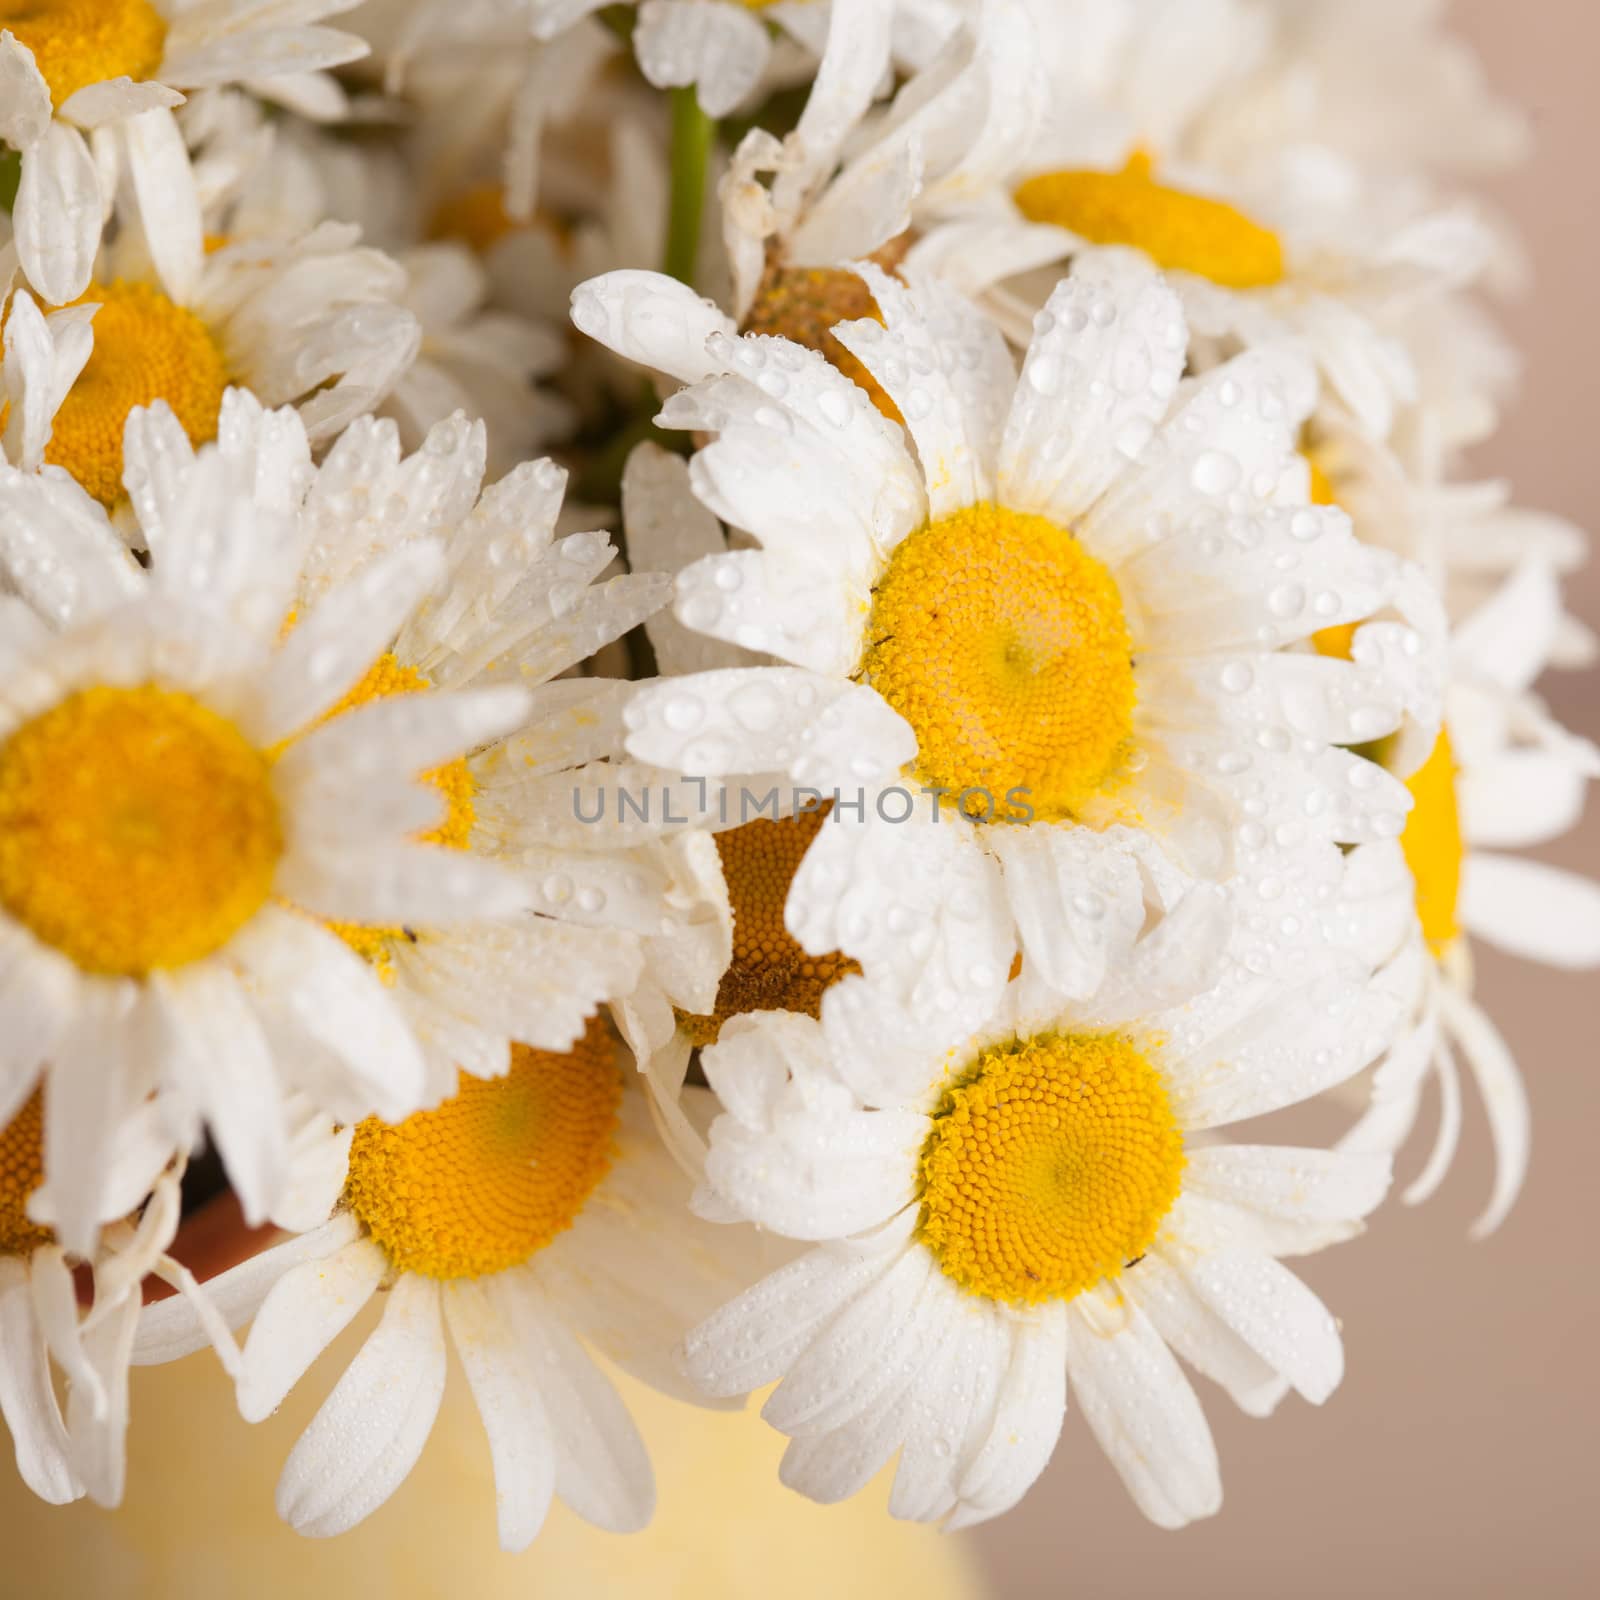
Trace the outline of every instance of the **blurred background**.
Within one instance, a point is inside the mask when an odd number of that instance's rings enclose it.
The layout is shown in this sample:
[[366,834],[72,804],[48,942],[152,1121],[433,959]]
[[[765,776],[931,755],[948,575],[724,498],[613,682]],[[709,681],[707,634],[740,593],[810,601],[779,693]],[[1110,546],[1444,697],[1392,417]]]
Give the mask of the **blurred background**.
[[[284,1593],[493,1600],[501,1596],[618,1596],[961,1600],[1055,1597],[1409,1597],[1600,1595],[1600,1544],[1593,1505],[1600,1394],[1590,1362],[1600,1322],[1600,1276],[1584,1222],[1594,1211],[1600,1102],[1595,983],[1479,952],[1480,992],[1522,1060],[1534,1108],[1535,1158],[1523,1199],[1497,1236],[1475,1245],[1465,1238],[1491,1183],[1486,1132],[1471,1094],[1463,1155],[1430,1206],[1384,1208],[1365,1240],[1300,1265],[1342,1321],[1349,1369],[1343,1387],[1320,1412],[1291,1397],[1269,1423],[1251,1422],[1207,1391],[1228,1499],[1221,1517],[1173,1535],[1141,1519],[1079,1421],[1071,1416],[1052,1465],[1018,1511],[959,1540],[888,1521],[886,1479],[845,1507],[817,1508],[780,1489],[774,1472],[784,1442],[756,1420],[689,1412],[628,1388],[655,1457],[663,1498],[654,1527],[632,1540],[596,1534],[558,1507],[533,1550],[513,1558],[494,1550],[493,1499],[481,1430],[456,1381],[424,1460],[403,1489],[361,1529],[331,1544],[300,1540],[272,1515],[272,1482],[326,1386],[306,1383],[267,1424],[246,1428],[216,1365],[205,1358],[134,1374],[129,1501],[122,1514],[43,1507],[0,1471],[0,1600],[279,1600]],[[1600,334],[1591,307],[1600,243],[1600,190],[1590,165],[1600,154],[1600,4],[1590,0],[1456,0],[1456,22],[1477,45],[1498,88],[1534,113],[1539,143],[1532,167],[1490,193],[1524,232],[1536,274],[1531,291],[1499,313],[1527,360],[1521,399],[1476,468],[1515,480],[1520,500],[1600,529],[1600,437],[1590,405],[1600,386]],[[1600,737],[1600,675],[1552,679],[1543,688],[1568,726]],[[1600,875],[1600,805],[1546,859]],[[1578,578],[1569,601],[1592,624],[1600,624],[1600,566]],[[365,1332],[359,1323],[323,1365],[335,1371]],[[1423,1128],[1401,1177],[1420,1166],[1429,1131]]]
[[[1233,1413],[1213,1388],[1204,1396],[1222,1456],[1226,1503],[1220,1517],[1173,1535],[1153,1529],[1134,1510],[1083,1428],[1069,1422],[1050,1468],[1019,1509],[974,1535],[982,1569],[1002,1600],[1070,1593],[1103,1597],[1251,1597],[1592,1596],[1600,1592],[1600,1535],[1594,1510],[1600,1391],[1591,1362],[1600,1323],[1600,1275],[1584,1224],[1595,1212],[1600,1101],[1600,1014],[1594,981],[1503,958],[1477,947],[1479,993],[1519,1057],[1533,1104],[1534,1158],[1526,1189],[1505,1226],[1485,1243],[1469,1244],[1464,1234],[1489,1190],[1490,1160],[1480,1107],[1470,1105],[1462,1153],[1439,1195],[1419,1211],[1388,1204],[1360,1242],[1296,1265],[1342,1320],[1348,1367],[1343,1387],[1320,1412],[1292,1397],[1267,1424]],[[1497,312],[1527,361],[1520,394],[1499,436],[1476,457],[1480,476],[1510,476],[1521,500],[1600,531],[1600,441],[1592,408],[1600,389],[1600,326],[1595,313],[1596,258],[1600,256],[1600,103],[1593,70],[1600,53],[1600,5],[1588,0],[1455,0],[1455,25],[1475,43],[1498,90],[1533,113],[1537,144],[1531,167],[1488,191],[1523,231],[1535,274],[1530,290]],[[1568,727],[1600,738],[1600,674],[1548,677],[1541,689]],[[1600,799],[1580,827],[1541,856],[1600,876]],[[1569,589],[1569,606],[1593,626],[1600,621],[1600,566],[1592,565]],[[1399,1170],[1413,1176],[1427,1153],[1426,1125]]]

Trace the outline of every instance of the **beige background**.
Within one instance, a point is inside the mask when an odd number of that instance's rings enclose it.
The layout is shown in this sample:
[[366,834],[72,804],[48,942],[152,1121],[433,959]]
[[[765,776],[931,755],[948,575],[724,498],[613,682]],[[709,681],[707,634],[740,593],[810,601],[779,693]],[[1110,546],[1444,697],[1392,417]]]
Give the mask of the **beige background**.
[[[1175,1535],[1145,1525],[1072,1417],[1052,1465],[1020,1509],[976,1536],[1002,1600],[1036,1597],[1388,1597],[1600,1594],[1600,1381],[1600,1268],[1593,1239],[1600,1105],[1594,978],[1558,974],[1482,953],[1479,991],[1520,1055],[1534,1105],[1535,1161],[1522,1201],[1498,1236],[1474,1246],[1463,1235],[1488,1189],[1487,1135],[1472,1105],[1462,1156],[1440,1195],[1419,1212],[1391,1205],[1363,1240],[1305,1264],[1306,1275],[1343,1321],[1348,1360],[1345,1385],[1320,1412],[1293,1398],[1265,1424],[1234,1414],[1214,1388],[1204,1395],[1222,1451],[1227,1502],[1219,1519]],[[1494,190],[1525,231],[1537,274],[1534,289],[1503,317],[1529,361],[1519,404],[1478,464],[1489,474],[1514,476],[1522,499],[1600,528],[1600,341],[1593,303],[1600,246],[1600,83],[1600,5],[1594,0],[1457,0],[1457,21],[1480,45],[1497,86],[1535,112],[1540,143],[1532,170]],[[1546,694],[1570,725],[1600,737],[1600,684],[1593,675],[1547,681]],[[1543,854],[1600,876],[1600,800],[1580,830]],[[1579,578],[1573,605],[1592,625],[1600,621],[1600,569]],[[1415,1173],[1426,1149],[1410,1152],[1401,1175]]]

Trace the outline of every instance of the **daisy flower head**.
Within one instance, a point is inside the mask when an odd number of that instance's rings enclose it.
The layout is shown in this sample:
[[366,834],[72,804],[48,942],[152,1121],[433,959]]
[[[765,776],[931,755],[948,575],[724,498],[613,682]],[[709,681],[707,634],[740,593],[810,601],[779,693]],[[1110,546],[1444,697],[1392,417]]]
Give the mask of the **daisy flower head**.
[[[46,319],[54,338],[7,339],[7,388],[11,406],[28,414],[34,434],[49,430],[41,459],[64,469],[107,509],[125,509],[122,445],[126,421],[134,408],[164,401],[195,445],[217,438],[223,393],[231,385],[243,386],[267,407],[298,403],[313,442],[321,444],[383,399],[416,357],[421,333],[413,316],[397,302],[407,289],[404,270],[383,252],[359,246],[355,228],[330,222],[292,236],[214,238],[208,251],[197,238],[180,259],[157,260],[152,236],[130,221],[101,251],[94,280],[79,301]],[[25,291],[17,290],[6,307],[8,329]],[[86,322],[90,343],[77,329]]]
[[[927,1054],[921,1079],[887,1101],[813,1018],[769,1014],[732,1021],[702,1061],[721,1102],[696,1206],[706,1217],[747,1220],[815,1247],[719,1310],[685,1341],[686,1370],[712,1396],[740,1395],[778,1381],[762,1415],[791,1439],[780,1473],[787,1485],[828,1503],[855,1493],[899,1452],[890,1513],[961,1528],[1013,1506],[1045,1466],[1060,1430],[1068,1393],[1146,1516],[1171,1528],[1218,1510],[1218,1461],[1202,1411],[1176,1357],[1220,1384],[1247,1413],[1265,1415],[1291,1387],[1318,1404],[1339,1384],[1343,1361],[1335,1319],[1279,1259],[1350,1238],[1387,1186],[1387,1156],[1223,1143],[1214,1130],[1292,1104],[1337,1082],[1382,1048],[1394,1010],[1330,943],[1345,892],[1291,894],[1286,904],[1324,931],[1304,939],[1298,985],[1258,979],[1231,949],[1229,893],[1180,879],[1150,886],[1147,923],[1096,991],[1068,1002],[1028,959],[980,1028]],[[1059,926],[1070,922],[1069,889],[1060,889]]]
[[124,175],[159,259],[201,245],[201,227],[193,183],[172,111],[188,91],[233,82],[283,99],[302,112],[337,114],[344,100],[324,70],[360,58],[368,47],[356,36],[319,25],[322,19],[351,9],[357,0],[306,0],[285,17],[282,9],[244,0],[199,6],[179,0],[5,0],[0,9],[0,138],[21,155],[21,171],[13,213],[16,249],[25,275],[44,299],[57,305],[80,298],[89,287],[105,215]]
[[[290,1096],[300,1093],[343,1122],[376,1112],[396,1119],[450,1091],[458,1068],[503,1074],[513,1040],[566,1049],[600,1000],[630,989],[640,963],[626,917],[644,918],[654,884],[589,838],[563,848],[539,824],[541,782],[571,804],[561,769],[602,741],[607,685],[579,682],[533,691],[660,602],[661,579],[587,583],[612,557],[603,535],[552,540],[563,475],[533,462],[482,496],[483,430],[459,418],[402,461],[392,423],[358,423],[315,470],[300,420],[230,390],[217,443],[195,452],[170,410],[135,411],[127,431],[127,487],[150,568],[133,565],[102,508],[63,472],[0,472],[0,561],[19,594],[5,603],[10,688],[0,758],[0,882],[11,1093],[46,1078],[46,1192],[69,1248],[92,1243],[104,1150],[120,1118],[158,1087],[173,1148],[186,1148],[206,1125],[251,1220],[270,1214],[288,1182]],[[530,744],[501,739],[532,717]]]
[[[1529,1160],[1530,1125],[1527,1095],[1510,1049],[1474,996],[1470,939],[1561,968],[1581,970],[1600,964],[1600,888],[1588,879],[1508,853],[1554,840],[1577,823],[1600,757],[1592,743],[1563,729],[1533,690],[1548,667],[1588,662],[1593,640],[1584,625],[1563,610],[1560,577],[1583,560],[1584,536],[1565,520],[1508,504],[1507,484],[1456,482],[1448,475],[1451,453],[1423,414],[1401,450],[1373,440],[1347,420],[1328,419],[1307,436],[1315,499],[1348,509],[1358,537],[1415,561],[1432,575],[1452,621],[1448,650],[1441,661],[1444,717],[1437,742],[1406,782],[1413,799],[1397,857],[1371,859],[1363,893],[1370,954],[1406,1008],[1407,1024],[1372,1078],[1368,1113],[1348,1137],[1351,1147],[1398,1150],[1417,1124],[1429,1084],[1436,1086],[1440,1119],[1432,1155],[1401,1198],[1416,1204],[1435,1192],[1450,1167],[1462,1121],[1462,1068],[1482,1094],[1496,1155],[1496,1176],[1488,1205],[1472,1231],[1479,1238],[1499,1227],[1518,1194]],[[1315,636],[1320,652],[1348,654],[1351,631],[1340,627]],[[1362,752],[1393,770],[1397,753],[1382,739]]]
[[1450,1167],[1462,1124],[1461,1068],[1477,1087],[1486,1111],[1497,1162],[1491,1199],[1471,1231],[1481,1238],[1500,1226],[1519,1193],[1528,1166],[1531,1134],[1527,1093],[1511,1050],[1473,994],[1471,938],[1515,955],[1576,972],[1600,967],[1600,883],[1511,853],[1556,839],[1579,821],[1589,782],[1600,775],[1600,750],[1556,724],[1531,691],[1560,634],[1560,591],[1550,564],[1532,555],[1461,622],[1452,636],[1444,725],[1428,761],[1407,781],[1415,801],[1402,835],[1403,865],[1372,879],[1369,910],[1387,983],[1407,1004],[1407,1024],[1372,1077],[1370,1108],[1345,1141],[1355,1149],[1399,1149],[1416,1126],[1428,1084],[1437,1086],[1438,1128],[1431,1156],[1401,1198],[1418,1204],[1436,1191]]
[[1248,140],[1242,148],[1206,137],[1211,112],[1228,106],[1236,84],[1267,45],[1280,8],[1229,0],[1123,6],[1088,1],[1033,8],[1053,93],[1028,135],[1012,144],[1010,171],[981,205],[962,208],[920,242],[913,263],[943,272],[968,293],[981,294],[1017,339],[1054,275],[1033,270],[1097,245],[1136,248],[1165,270],[1182,298],[1199,354],[1211,356],[1284,338],[1299,339],[1314,355],[1324,382],[1323,404],[1342,404],[1381,438],[1416,392],[1416,375],[1400,326],[1406,310],[1474,280],[1487,266],[1495,242],[1487,225],[1468,206],[1441,203],[1428,189],[1388,183],[1305,132],[1298,143]]
[[[1342,512],[1309,504],[1295,439],[1310,404],[1310,373],[1293,351],[1258,350],[1185,382],[1186,329],[1176,297],[1151,268],[1125,253],[1090,257],[1053,293],[1018,376],[999,334],[948,289],[860,268],[884,317],[834,329],[906,421],[894,424],[819,355],[782,339],[746,335],[685,288],[649,274],[616,273],[579,289],[573,318],[608,346],[690,384],[667,402],[661,422],[715,435],[688,466],[699,501],[758,546],[713,550],[678,573],[674,614],[690,630],[781,663],[726,666],[643,688],[627,709],[631,753],[662,768],[711,778],[776,775],[835,799],[787,896],[784,921],[808,952],[885,961],[903,986],[988,1015],[1019,945],[1033,949],[1030,881],[1103,869],[1111,901],[1127,892],[1129,835],[1153,841],[1193,874],[1222,881],[1283,842],[1316,850],[1400,834],[1408,801],[1399,782],[1343,748],[1400,729],[1412,761],[1427,754],[1438,709],[1430,655],[1438,625],[1428,588],[1393,556],[1359,547]],[[1306,642],[1319,627],[1366,617],[1355,663],[1319,658]],[[1097,892],[1077,926],[1099,960],[1113,918]],[[883,1002],[854,1009],[858,1026],[899,1011]],[[849,984],[827,998],[842,1018]],[[892,1057],[894,1028],[872,1048]]]
[[[462,1076],[455,1096],[396,1125],[368,1119],[354,1130],[342,1192],[328,1220],[207,1283],[203,1291],[230,1325],[253,1322],[238,1367],[238,1400],[247,1420],[264,1419],[378,1290],[384,1290],[382,1316],[293,1450],[279,1482],[278,1510],[297,1531],[316,1538],[340,1533],[365,1519],[404,1481],[425,1445],[445,1389],[447,1329],[489,1438],[502,1547],[522,1550],[538,1532],[554,1495],[595,1526],[621,1532],[643,1527],[653,1510],[654,1486],[648,1455],[627,1410],[591,1350],[670,1395],[699,1400],[670,1357],[675,1338],[726,1295],[733,1280],[726,1243],[686,1213],[689,1184],[655,1138],[643,1102],[604,1023],[595,1020],[567,1054],[518,1048],[508,1073],[490,1081]],[[207,1336],[194,1309],[176,1301],[146,1311],[135,1360],[168,1361],[204,1345]]]

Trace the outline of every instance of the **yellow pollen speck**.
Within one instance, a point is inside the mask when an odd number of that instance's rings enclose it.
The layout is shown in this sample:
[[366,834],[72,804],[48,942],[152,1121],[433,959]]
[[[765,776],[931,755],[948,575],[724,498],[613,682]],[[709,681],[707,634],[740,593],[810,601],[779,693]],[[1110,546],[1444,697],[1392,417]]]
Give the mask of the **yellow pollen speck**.
[[807,954],[784,926],[784,912],[789,890],[803,857],[825,820],[829,805],[793,817],[776,820],[757,819],[715,836],[734,914],[733,956],[721,980],[712,1016],[680,1014],[679,1021],[694,1044],[704,1046],[716,1041],[723,1023],[733,1017],[760,1010],[783,1010],[819,1017],[823,992],[842,977],[860,970],[856,962],[836,951],[816,958]]
[[92,354],[56,412],[45,460],[68,471],[86,491],[109,510],[122,499],[123,437],[127,417],[132,408],[165,399],[194,445],[216,438],[218,416],[228,377],[222,352],[201,320],[150,285],[119,280],[108,284],[93,283],[81,301],[100,304],[94,318]]
[[[882,315],[864,281],[853,272],[844,269],[787,267],[774,257],[768,262],[742,331],[783,337],[821,354],[834,368],[865,391],[879,411],[893,422],[903,421],[896,405],[863,365],[830,331],[838,322],[870,318],[881,323]],[[867,258],[888,272],[895,272],[910,246],[913,237],[907,232]]]
[[[1042,517],[979,503],[922,528],[897,547],[874,595],[860,675],[910,723],[918,737],[917,773],[924,783],[953,792],[987,790],[996,816],[1068,817],[1114,778],[1130,753],[1135,690],[1130,637],[1115,579],[1073,536]],[[1005,798],[1013,790],[1029,791],[1014,805]],[[981,814],[989,805],[976,799],[971,806]]]
[[499,1273],[524,1262],[571,1225],[615,1158],[623,1079],[605,1023],[596,1018],[571,1053],[560,1055],[514,1045],[510,1073],[489,1081],[461,1074],[456,1097],[393,1126],[371,1118],[357,1125],[352,1141],[344,1202],[386,1253],[395,1270],[445,1280]]
[[229,722],[186,694],[147,685],[134,688],[92,687],[69,696],[0,741],[0,908],[88,972],[133,976],[184,965],[217,950],[253,916],[268,896],[284,840],[267,757]]
[[1185,1163],[1183,1141],[1159,1074],[1141,1052],[1124,1036],[1046,1035],[990,1049],[943,1095],[921,1157],[922,1197],[919,1235],[948,1277],[969,1292],[1012,1304],[1070,1298],[1120,1271],[1147,1251],[1178,1194]]
[[37,68],[48,84],[56,110],[80,88],[125,76],[139,82],[155,76],[162,62],[167,25],[151,0],[0,0],[0,28],[9,29],[17,40],[33,52]]
[[7,1126],[0,1130],[0,1256],[24,1256],[53,1241],[51,1231],[32,1221],[26,1214],[26,1201],[43,1180],[43,1115],[41,1094],[36,1090]]
[[1143,251],[1164,269],[1185,271],[1229,288],[1246,289],[1277,284],[1284,275],[1283,249],[1277,236],[1228,204],[1154,182],[1150,157],[1137,152],[1120,172],[1065,170],[1043,174],[1025,181],[1015,192],[1014,201],[1028,220],[1060,226],[1096,245],[1126,245]]
[[[459,758],[421,775],[423,780],[437,790],[446,801],[446,817],[439,826],[419,834],[420,842],[461,850],[468,848],[475,817],[476,783],[465,759]],[[427,678],[413,668],[399,662],[392,653],[386,653],[375,661],[362,680],[324,717],[324,722],[369,702],[400,694],[426,692],[431,686]],[[374,965],[386,980],[393,977],[392,946],[408,936],[402,927],[331,922],[327,925],[360,955]]]
[[1416,908],[1424,937],[1433,953],[1440,956],[1460,934],[1457,911],[1464,851],[1457,796],[1455,763],[1448,734],[1443,728],[1427,761],[1406,782],[1415,802],[1401,838],[1402,850],[1415,882]]

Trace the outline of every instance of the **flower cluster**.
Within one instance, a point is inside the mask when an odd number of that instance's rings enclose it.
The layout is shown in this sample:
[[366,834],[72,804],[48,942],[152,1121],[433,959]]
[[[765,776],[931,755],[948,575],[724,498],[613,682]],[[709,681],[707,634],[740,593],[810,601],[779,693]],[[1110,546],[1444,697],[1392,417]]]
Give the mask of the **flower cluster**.
[[[367,1335],[283,1467],[277,1509],[305,1535],[345,1531],[389,1498],[427,1443],[454,1346],[488,1436],[502,1544],[525,1547],[556,1496],[603,1529],[643,1526],[655,1485],[611,1364],[690,1404],[764,1403],[791,1487],[824,1502],[853,1494],[895,1459],[891,1513],[956,1528],[1006,1511],[1043,1470],[1070,1400],[1147,1516],[1174,1527],[1219,1509],[1218,1457],[1186,1366],[1253,1415],[1331,1395],[1344,1371],[1337,1321],[1283,1261],[1359,1235],[1426,1104],[1438,1103],[1436,1145],[1404,1199],[1431,1193],[1450,1166],[1467,1076],[1486,1104],[1499,1164],[1479,1233],[1507,1216],[1529,1160],[1528,1102],[1507,1045],[1472,998],[1470,938],[1567,967],[1600,965],[1600,888],[1511,854],[1571,826],[1600,753],[1551,720],[1534,682],[1593,653],[1559,591],[1582,537],[1462,476],[1465,451],[1493,431],[1514,362],[1481,303],[1517,266],[1517,243],[1464,183],[1516,161],[1525,132],[1425,2],[1323,0],[0,0],[0,1404],[23,1478],[48,1501],[121,1498],[131,1367],[212,1349],[259,1421],[358,1317]],[[1341,1131],[1330,1149],[1256,1143],[1230,1127],[1321,1098]],[[185,1264],[190,1222],[220,1206],[261,1228],[203,1283]]]

